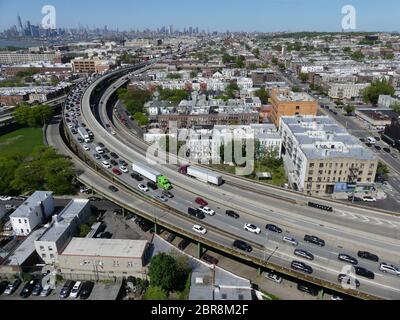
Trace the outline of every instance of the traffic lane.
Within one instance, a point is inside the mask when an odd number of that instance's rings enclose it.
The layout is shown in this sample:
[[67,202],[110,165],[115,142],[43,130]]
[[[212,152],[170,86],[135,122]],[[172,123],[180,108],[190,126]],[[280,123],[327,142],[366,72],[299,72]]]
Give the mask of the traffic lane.
[[[178,207],[175,208],[181,211],[186,212],[187,212],[187,208],[184,206],[180,206]],[[255,214],[259,214],[260,210],[258,207],[253,207],[253,215]],[[192,195],[188,193],[185,195],[181,195],[180,198],[185,199],[192,197]],[[303,222],[294,222],[293,221],[292,226],[299,227],[297,226]],[[232,205],[232,198],[228,199],[225,199],[225,203],[231,203]],[[311,224],[310,226],[309,224],[309,229],[315,229],[316,225],[315,224]],[[281,219],[280,215],[278,214],[275,221],[270,221],[272,222],[276,222],[280,220],[278,219]],[[129,180],[125,180],[125,182],[130,183],[129,178],[127,179]],[[236,209],[231,207],[229,208],[227,207],[226,209]],[[291,209],[290,208],[288,212],[290,212]],[[262,217],[265,218],[265,216]],[[350,232],[353,233],[353,231]],[[362,241],[364,240],[362,239],[361,239]],[[272,213],[274,212],[269,212]]]
[[[216,243],[222,243],[221,238],[219,234],[217,234],[213,236],[212,232],[208,232],[207,235],[210,239],[214,239],[216,241],[220,241]],[[104,186],[108,184],[104,182],[104,178],[97,177],[100,181],[98,188],[104,188]],[[130,199],[131,201],[132,196],[128,194],[127,193],[121,201],[123,201],[128,204]],[[173,218],[173,222],[176,226],[179,222],[182,228],[184,227],[181,222],[182,221],[178,222],[179,218],[177,220],[175,216]],[[165,215],[161,215],[160,219],[161,218],[164,219],[169,216],[166,213]],[[185,223],[187,228],[190,228],[191,224],[190,222],[188,226],[187,225],[187,221],[184,221],[183,225]],[[123,191],[119,191],[117,195],[123,195],[124,193]],[[225,242],[230,248],[231,244],[229,244],[233,241],[231,240],[227,243]],[[147,204],[143,204],[140,200],[139,202],[142,207]],[[89,175],[90,178],[93,178],[94,175]],[[220,238],[218,240],[214,238],[216,236]],[[107,192],[107,188],[103,190]]]

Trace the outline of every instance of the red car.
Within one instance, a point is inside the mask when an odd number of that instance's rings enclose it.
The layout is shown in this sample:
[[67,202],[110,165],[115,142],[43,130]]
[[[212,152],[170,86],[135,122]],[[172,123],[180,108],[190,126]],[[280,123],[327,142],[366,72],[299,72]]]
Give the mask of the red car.
[[195,199],[195,202],[200,205],[203,206],[207,206],[208,204],[208,202],[203,199],[198,197],[198,198]]
[[122,173],[119,169],[115,168],[111,171],[113,171],[113,173],[119,176],[123,174]]

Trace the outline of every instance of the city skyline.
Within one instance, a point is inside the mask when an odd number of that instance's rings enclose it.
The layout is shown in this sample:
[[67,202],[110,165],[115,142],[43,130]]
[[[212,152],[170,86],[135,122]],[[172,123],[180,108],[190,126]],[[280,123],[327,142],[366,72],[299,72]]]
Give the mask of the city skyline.
[[394,0],[384,0],[378,4],[370,0],[365,1],[357,0],[350,1],[340,0],[325,1],[309,0],[270,0],[266,1],[254,0],[250,3],[242,1],[233,1],[221,0],[216,3],[209,0],[203,1],[201,7],[193,2],[186,2],[178,1],[168,4],[158,0],[152,2],[152,4],[137,2],[119,1],[117,6],[101,0],[97,2],[95,8],[91,2],[80,2],[78,11],[72,11],[79,2],[73,1],[66,4],[58,0],[47,3],[35,0],[28,3],[17,0],[12,2],[7,0],[0,4],[0,30],[5,30],[14,26],[18,27],[19,23],[16,17],[20,16],[25,24],[28,20],[33,25],[39,24],[43,16],[41,10],[44,5],[51,4],[56,8],[57,28],[70,28],[87,27],[92,29],[108,27],[108,29],[124,31],[149,29],[154,30],[163,26],[169,29],[172,24],[174,30],[183,30],[192,26],[207,31],[242,31],[249,32],[256,31],[263,32],[292,31],[325,31],[330,32],[341,31],[342,7],[349,4],[355,6],[357,22],[355,31],[396,31],[400,30],[395,13],[399,12],[400,4]]

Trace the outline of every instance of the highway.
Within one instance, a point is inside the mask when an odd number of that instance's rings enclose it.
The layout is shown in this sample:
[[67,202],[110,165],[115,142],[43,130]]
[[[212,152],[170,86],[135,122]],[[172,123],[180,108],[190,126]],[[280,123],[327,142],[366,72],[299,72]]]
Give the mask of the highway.
[[[242,187],[238,190],[237,186],[227,184],[219,188],[209,186],[177,173],[176,170],[163,165],[162,169],[167,175],[175,186],[174,191],[176,198],[167,204],[177,210],[185,212],[188,206],[194,206],[193,200],[196,195],[200,195],[206,198],[217,212],[216,217],[207,217],[206,220],[213,220],[212,225],[260,245],[265,246],[275,253],[268,262],[273,263],[274,259],[288,255],[293,256],[292,248],[282,243],[281,238],[274,235],[268,234],[268,241],[265,231],[259,236],[250,234],[243,230],[243,221],[233,221],[224,215],[225,209],[233,209],[241,213],[241,220],[256,224],[262,228],[267,223],[276,223],[284,229],[286,234],[293,236],[300,241],[306,232],[319,236],[326,240],[328,244],[323,250],[317,249],[313,246],[301,243],[302,247],[314,253],[318,257],[318,262],[309,263],[315,268],[321,268],[321,275],[316,270],[313,276],[319,276],[333,283],[337,283],[336,277],[343,266],[335,257],[340,252],[355,255],[355,250],[371,248],[372,252],[377,250],[381,257],[394,259],[393,263],[398,263],[398,252],[399,242],[387,235],[389,231],[398,239],[399,218],[381,213],[375,213],[364,208],[350,209],[345,205],[334,203],[335,209],[334,216],[304,206],[306,198],[302,195],[294,194],[285,190],[272,189],[274,194],[278,190],[286,198],[299,199],[303,206],[262,194],[257,194],[243,189],[250,183],[252,188],[260,187],[254,183],[238,179]],[[89,99],[92,91],[102,80],[98,79],[85,93],[82,100],[82,119],[95,133],[96,141],[105,143],[110,150],[117,153],[129,162],[144,161],[143,155],[130,146],[126,138],[119,137],[119,131],[115,137],[98,123],[90,109]],[[399,297],[399,284],[397,278],[380,274],[377,270],[377,265],[362,261],[362,265],[375,272],[377,279],[360,290],[374,294],[379,297],[392,298]],[[122,183],[134,186],[129,175],[124,175],[118,178]],[[370,230],[381,230],[380,234]],[[95,143],[89,146],[94,149]],[[236,178],[229,177],[232,182]]]

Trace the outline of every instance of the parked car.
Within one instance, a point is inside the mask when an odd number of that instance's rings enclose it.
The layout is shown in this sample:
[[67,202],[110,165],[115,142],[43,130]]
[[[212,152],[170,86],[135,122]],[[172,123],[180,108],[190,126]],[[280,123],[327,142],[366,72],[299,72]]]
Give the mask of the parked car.
[[358,264],[358,260],[349,255],[340,253],[338,256],[338,260],[350,263],[354,265],[357,265]]
[[176,234],[172,233],[170,233],[167,238],[166,237],[167,242],[172,243],[176,237]]
[[80,291],[82,287],[82,282],[78,281],[74,284],[74,285],[71,291],[70,296],[72,298],[78,298]]
[[184,250],[191,242],[190,240],[185,238],[186,239],[184,239],[178,244],[178,248],[181,250]]
[[2,295],[6,289],[9,283],[9,281],[3,280],[4,281],[0,281],[0,295]]
[[9,283],[7,287],[4,292],[5,295],[10,295],[14,293],[21,284],[23,282],[18,278]]
[[312,285],[299,283],[297,286],[297,289],[302,292],[307,293],[313,296],[318,296],[319,291],[318,288],[317,288],[313,286]]
[[252,247],[248,244],[245,242],[241,240],[235,240],[233,244],[233,247],[247,252],[252,252]]
[[37,282],[34,287],[32,291],[32,295],[35,296],[39,296],[41,293],[43,289],[42,285],[42,281],[41,280]]
[[63,286],[60,292],[59,296],[61,299],[65,299],[66,298],[70,295],[71,291],[75,284],[75,281],[69,280],[67,280]]
[[41,297],[46,297],[51,293],[52,289],[50,284],[46,284],[43,288],[40,294]]
[[236,213],[237,212],[231,210],[227,210],[225,214],[230,217],[234,218],[235,219],[239,219],[240,217],[240,215]]
[[358,257],[369,260],[376,262],[379,262],[379,257],[376,255],[366,251],[358,251]]
[[81,300],[85,300],[88,299],[94,287],[94,283],[90,281],[87,281],[83,283],[82,286],[80,293],[80,298]]
[[207,254],[204,254],[202,258],[205,261],[213,265],[217,265],[219,261],[218,259],[214,257]]
[[306,242],[307,242],[324,247],[325,245],[325,241],[315,236],[307,235],[305,235],[304,240]]
[[275,225],[271,224],[267,224],[266,227],[267,230],[278,233],[280,233],[278,234],[282,233],[282,229],[278,227]]
[[32,293],[33,289],[38,281],[37,279],[33,279],[28,282],[27,282],[20,293],[20,297],[23,298],[28,298]]
[[375,202],[377,201],[376,198],[375,198],[371,196],[363,196],[363,198],[362,198],[364,202]]
[[272,272],[266,272],[264,275],[266,279],[270,280],[276,283],[281,284],[283,280],[282,281],[282,277]]

